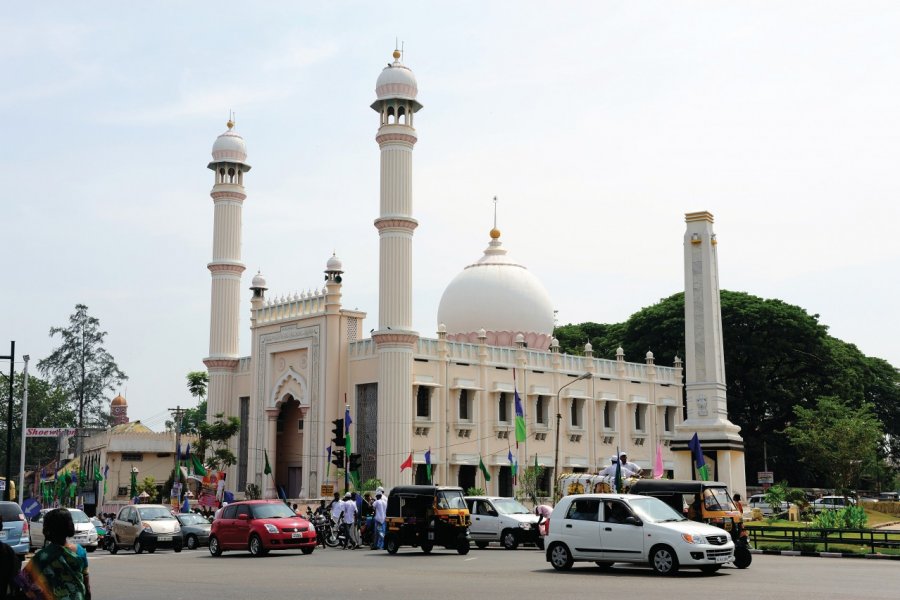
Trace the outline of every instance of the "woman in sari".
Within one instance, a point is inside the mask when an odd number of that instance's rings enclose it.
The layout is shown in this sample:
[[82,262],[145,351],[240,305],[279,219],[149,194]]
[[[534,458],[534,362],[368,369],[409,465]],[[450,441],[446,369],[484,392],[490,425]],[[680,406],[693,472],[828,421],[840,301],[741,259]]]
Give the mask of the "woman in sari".
[[44,518],[44,535],[49,543],[35,554],[22,571],[21,578],[21,586],[26,598],[37,600],[90,600],[91,596],[89,581],[87,556],[84,548],[78,544],[67,542],[67,538],[74,536],[75,530],[72,517],[67,509],[59,508],[48,512]]

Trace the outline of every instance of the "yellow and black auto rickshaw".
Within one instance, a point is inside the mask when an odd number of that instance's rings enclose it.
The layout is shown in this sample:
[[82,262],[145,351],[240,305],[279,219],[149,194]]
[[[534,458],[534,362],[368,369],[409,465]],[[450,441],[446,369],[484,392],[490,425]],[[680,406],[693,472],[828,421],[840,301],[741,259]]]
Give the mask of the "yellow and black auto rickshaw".
[[752,555],[744,526],[742,513],[734,503],[726,485],[720,482],[687,480],[643,479],[635,482],[631,487],[629,493],[656,497],[665,502],[678,512],[693,520],[700,521],[722,528],[728,531],[735,545],[735,556],[734,565],[739,568],[746,568],[752,563]]
[[434,546],[441,546],[447,549],[454,549],[461,555],[469,553],[470,543],[468,529],[471,521],[461,488],[420,485],[394,487],[389,494],[386,516],[387,530],[385,540],[385,548],[391,554],[396,554],[402,545],[418,546],[427,554],[431,552]]

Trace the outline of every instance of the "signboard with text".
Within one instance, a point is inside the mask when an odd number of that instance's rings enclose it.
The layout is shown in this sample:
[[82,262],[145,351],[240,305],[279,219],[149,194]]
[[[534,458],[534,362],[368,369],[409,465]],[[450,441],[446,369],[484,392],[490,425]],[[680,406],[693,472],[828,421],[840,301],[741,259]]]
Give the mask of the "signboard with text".
[[333,495],[334,491],[334,484],[322,484],[320,488],[320,495],[323,497],[329,497]]
[[57,437],[61,435],[66,436],[75,436],[78,430],[74,428],[65,428],[51,427],[49,428],[26,428],[26,437]]
[[768,471],[760,471],[762,472],[757,472],[758,482],[760,485],[765,484],[774,484],[774,472]]

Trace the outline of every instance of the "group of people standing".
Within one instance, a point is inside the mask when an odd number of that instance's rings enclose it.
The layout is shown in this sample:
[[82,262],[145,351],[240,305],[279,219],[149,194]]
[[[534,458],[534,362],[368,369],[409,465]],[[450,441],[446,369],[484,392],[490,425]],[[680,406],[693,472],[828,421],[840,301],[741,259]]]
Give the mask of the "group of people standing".
[[385,528],[387,502],[383,487],[378,487],[375,492],[374,500],[368,491],[361,496],[355,492],[347,492],[342,499],[339,493],[335,493],[332,502],[326,507],[324,500],[316,512],[329,514],[333,522],[339,525],[344,540],[343,547],[349,549],[359,548],[363,546],[363,537],[373,550],[383,548]]

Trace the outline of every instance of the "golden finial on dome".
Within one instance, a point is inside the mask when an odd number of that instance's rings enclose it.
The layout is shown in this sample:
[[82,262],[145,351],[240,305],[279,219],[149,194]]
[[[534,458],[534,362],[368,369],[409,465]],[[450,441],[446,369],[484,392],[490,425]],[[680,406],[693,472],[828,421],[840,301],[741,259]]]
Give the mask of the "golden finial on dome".
[[401,56],[401,52],[397,49],[395,49],[393,53],[393,57],[395,60],[399,60]]
[[230,130],[235,126],[234,119],[234,115],[233,111],[229,111],[229,118],[226,124],[226,125],[229,131]]
[[490,232],[490,237],[493,239],[499,239],[499,238],[501,234],[500,230],[496,228],[492,228]]

